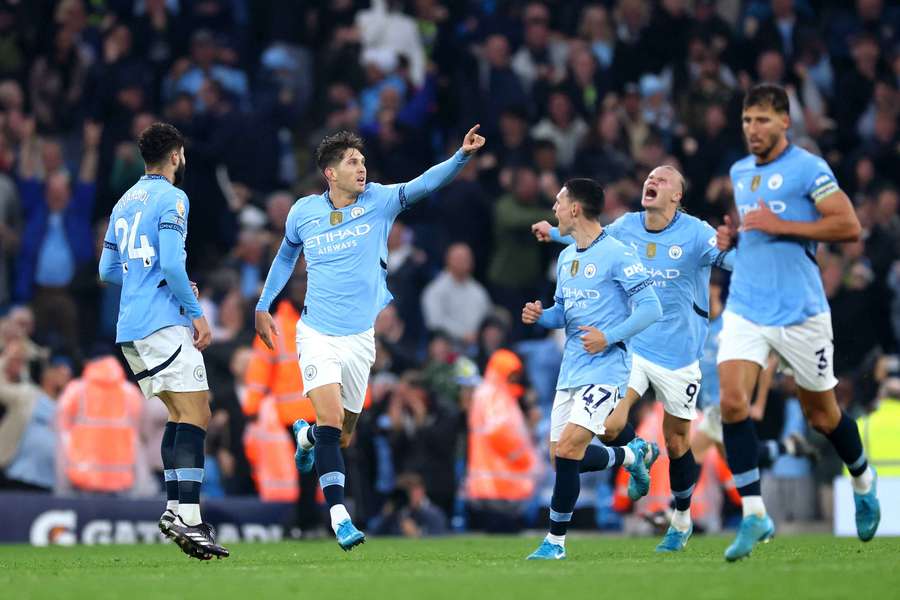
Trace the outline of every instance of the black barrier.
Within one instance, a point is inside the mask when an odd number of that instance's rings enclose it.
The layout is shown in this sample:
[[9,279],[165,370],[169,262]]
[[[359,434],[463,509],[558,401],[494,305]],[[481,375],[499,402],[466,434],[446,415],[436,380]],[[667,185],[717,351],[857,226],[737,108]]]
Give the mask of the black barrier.
[[[0,493],[0,543],[29,543],[36,546],[50,545],[162,543],[164,539],[158,528],[158,520],[165,506],[165,500],[138,500],[105,496],[60,497],[44,494],[22,493]],[[216,527],[219,541],[225,544],[238,541],[267,542],[281,541],[284,533],[284,525],[294,508],[292,504],[264,503],[254,499],[205,499],[202,506],[203,519]]]

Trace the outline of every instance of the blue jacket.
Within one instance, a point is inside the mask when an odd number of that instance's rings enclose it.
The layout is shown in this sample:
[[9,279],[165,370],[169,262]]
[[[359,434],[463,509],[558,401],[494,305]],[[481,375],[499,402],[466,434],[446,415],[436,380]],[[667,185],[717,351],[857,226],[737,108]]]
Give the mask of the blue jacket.
[[[38,256],[47,230],[49,212],[44,193],[44,183],[36,179],[19,180],[19,186],[24,213],[24,229],[15,278],[14,291],[15,300],[21,302],[29,301],[33,294],[33,287]],[[64,211],[64,221],[66,236],[72,250],[77,267],[94,258],[94,245],[91,223],[96,187],[92,182],[75,181],[70,202]]]

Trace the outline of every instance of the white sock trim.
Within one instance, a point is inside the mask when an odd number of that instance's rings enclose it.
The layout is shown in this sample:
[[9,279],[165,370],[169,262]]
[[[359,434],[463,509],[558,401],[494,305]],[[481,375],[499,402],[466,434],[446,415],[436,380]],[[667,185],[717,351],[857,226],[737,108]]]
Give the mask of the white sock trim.
[[178,515],[187,526],[195,526],[201,524],[202,522],[199,504],[185,504],[183,503],[178,505]]
[[755,495],[757,496],[745,496],[742,498],[743,518],[751,515],[764,516],[766,515],[766,510],[761,496]]
[[636,459],[635,455],[632,449],[627,446],[622,447],[624,453],[623,466],[629,466],[633,465]]
[[336,504],[330,508],[331,526],[336,534],[339,524],[346,520],[350,520],[350,516],[344,504]]
[[686,532],[690,527],[692,522],[691,517],[690,509],[684,511],[674,510],[671,519],[671,525],[677,530],[681,532]]
[[559,536],[548,533],[545,539],[549,542],[560,546],[565,548],[565,535]]
[[851,485],[854,492],[858,494],[865,494],[870,492],[874,481],[874,476],[871,467],[868,467],[864,472],[857,477],[851,477]]
[[311,426],[307,425],[302,428],[298,431],[296,439],[297,443],[303,450],[307,450],[311,449],[315,445],[309,442],[307,433]]

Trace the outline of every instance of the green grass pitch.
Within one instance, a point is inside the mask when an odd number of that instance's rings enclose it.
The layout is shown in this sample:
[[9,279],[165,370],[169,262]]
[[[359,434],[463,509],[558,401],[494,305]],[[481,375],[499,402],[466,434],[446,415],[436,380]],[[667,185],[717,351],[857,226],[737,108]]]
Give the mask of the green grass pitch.
[[524,557],[538,545],[539,537],[458,537],[422,540],[373,539],[346,555],[333,541],[233,545],[231,558],[203,563],[188,559],[173,545],[52,547],[0,546],[0,595],[11,600],[37,598],[206,599],[264,600],[270,598],[363,600],[368,598],[436,600],[440,598],[469,599],[668,599],[688,600],[738,598],[771,599],[900,599],[900,538],[878,539],[868,543],[822,535],[780,537],[756,549],[749,559],[733,564],[725,563],[721,555],[731,537],[695,537],[682,554],[661,556],[652,553],[656,540],[597,536],[571,537],[567,544],[568,560],[552,562],[525,562]]

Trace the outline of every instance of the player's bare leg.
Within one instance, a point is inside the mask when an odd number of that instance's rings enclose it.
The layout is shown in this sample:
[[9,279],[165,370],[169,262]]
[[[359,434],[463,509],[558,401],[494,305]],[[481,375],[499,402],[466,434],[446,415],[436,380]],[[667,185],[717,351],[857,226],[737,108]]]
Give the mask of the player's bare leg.
[[877,530],[880,520],[880,507],[876,493],[876,478],[874,470],[869,467],[856,423],[840,410],[834,390],[820,391],[811,391],[798,387],[798,394],[803,411],[809,424],[815,429],[827,437],[850,472],[856,508],[856,521],[858,536],[862,541],[870,541]]
[[364,534],[356,529],[344,504],[344,495],[346,471],[341,448],[349,443],[358,415],[348,419],[347,415],[353,415],[344,410],[341,394],[341,384],[331,383],[307,391],[315,411],[317,422],[314,432],[315,442],[315,464],[319,477],[320,484],[330,511],[332,528],[342,549],[346,551],[366,541]]

